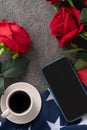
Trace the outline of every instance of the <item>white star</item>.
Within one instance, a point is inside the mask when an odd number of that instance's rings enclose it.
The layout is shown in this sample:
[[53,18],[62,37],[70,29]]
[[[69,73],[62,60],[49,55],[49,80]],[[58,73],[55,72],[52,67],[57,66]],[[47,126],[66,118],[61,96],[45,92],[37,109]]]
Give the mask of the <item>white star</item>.
[[49,93],[50,93],[48,97],[47,97],[46,101],[52,100],[53,99],[54,101],[54,98],[51,92],[50,91],[50,89],[48,89]]
[[52,94],[50,93],[46,100],[47,101],[52,100],[53,99],[54,101],[54,98]]
[[1,121],[0,123],[0,127],[2,125]]
[[86,116],[82,118],[82,121],[77,125],[87,125],[87,116]]
[[27,129],[30,130],[31,130],[31,126]]
[[59,129],[66,126],[60,126],[60,116],[56,121],[55,123],[54,123],[47,121],[48,124],[51,129],[52,130],[61,130]]

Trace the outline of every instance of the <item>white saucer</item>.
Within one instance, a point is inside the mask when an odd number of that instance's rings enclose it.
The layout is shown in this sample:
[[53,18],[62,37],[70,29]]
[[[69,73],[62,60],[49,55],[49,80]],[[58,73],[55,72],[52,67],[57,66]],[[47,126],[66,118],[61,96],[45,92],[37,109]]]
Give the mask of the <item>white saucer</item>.
[[1,108],[2,112],[6,110],[6,98],[9,92],[13,90],[13,89],[17,89],[19,86],[23,88],[21,89],[27,89],[25,90],[30,91],[34,104],[34,105],[30,113],[25,116],[21,117],[15,116],[11,114],[8,116],[7,115],[7,119],[11,121],[12,122],[19,124],[24,124],[29,122],[36,118],[39,113],[41,108],[41,103],[42,105],[41,101],[41,97],[39,93],[36,88],[31,85],[31,84],[23,82],[17,82],[19,83],[15,83],[11,85],[5,90],[4,95],[2,95],[1,100]]

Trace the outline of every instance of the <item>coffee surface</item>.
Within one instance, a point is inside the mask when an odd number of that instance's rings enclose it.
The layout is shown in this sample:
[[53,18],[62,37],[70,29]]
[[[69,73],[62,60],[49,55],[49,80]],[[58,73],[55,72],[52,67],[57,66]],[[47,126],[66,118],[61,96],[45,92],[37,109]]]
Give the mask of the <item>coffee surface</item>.
[[30,106],[31,102],[30,98],[25,92],[21,91],[16,91],[18,92],[14,92],[9,99],[9,106],[12,111],[16,113],[22,113],[26,111]]

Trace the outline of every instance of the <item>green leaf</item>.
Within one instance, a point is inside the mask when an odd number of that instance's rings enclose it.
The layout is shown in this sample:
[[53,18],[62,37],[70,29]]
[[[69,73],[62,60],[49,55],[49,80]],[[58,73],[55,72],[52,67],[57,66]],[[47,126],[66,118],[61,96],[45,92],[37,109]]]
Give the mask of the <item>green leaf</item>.
[[81,16],[80,21],[83,22],[87,22],[87,8],[83,8],[81,12]]
[[80,37],[86,40],[87,40],[87,37],[83,34],[85,33],[83,33],[79,34]]
[[76,49],[64,50],[60,52],[60,54],[64,54],[77,53],[79,51],[85,51],[85,49],[81,48],[76,48]]
[[8,78],[12,78],[22,75],[28,67],[29,63],[29,60],[25,58],[21,57],[16,58],[18,59],[12,60],[11,58],[11,60],[6,62],[2,67],[1,69],[1,73],[2,73],[4,77]]
[[4,90],[4,79],[1,75],[0,77],[0,94],[2,94]]
[[58,12],[59,10],[59,3],[56,3],[56,5],[55,3],[53,7],[54,11]]
[[54,11],[56,11],[57,13],[58,9],[58,8],[55,4],[53,7]]
[[87,62],[80,58],[76,61],[76,62],[74,66],[76,70],[79,70],[85,67],[87,67]]
[[87,32],[85,31],[82,32],[85,37],[87,37]]
[[87,61],[87,52],[79,52],[78,51],[77,56],[85,61]]
[[71,43],[70,46],[72,49],[77,49],[78,48],[77,44],[73,43]]
[[71,0],[67,0],[71,7],[74,7],[73,1]]

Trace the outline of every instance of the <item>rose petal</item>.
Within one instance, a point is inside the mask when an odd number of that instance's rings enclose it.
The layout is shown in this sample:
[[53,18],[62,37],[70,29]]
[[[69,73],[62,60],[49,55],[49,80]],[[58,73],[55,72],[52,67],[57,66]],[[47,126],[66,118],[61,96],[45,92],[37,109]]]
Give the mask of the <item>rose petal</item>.
[[11,24],[10,25],[11,29],[13,33],[14,38],[18,43],[25,44],[31,44],[32,43],[28,34],[25,29],[21,27],[17,24],[15,22]]
[[10,29],[9,25],[6,20],[3,20],[0,24],[0,35],[4,35],[9,37],[12,33]]
[[10,40],[8,37],[4,36],[0,36],[0,41],[4,43],[6,44],[4,45],[8,46],[6,47],[14,51],[17,51],[18,53],[18,44],[15,44],[17,43],[10,38]]

